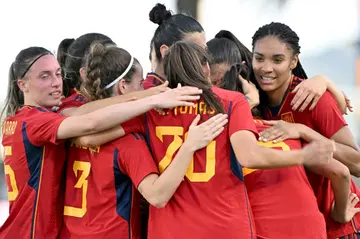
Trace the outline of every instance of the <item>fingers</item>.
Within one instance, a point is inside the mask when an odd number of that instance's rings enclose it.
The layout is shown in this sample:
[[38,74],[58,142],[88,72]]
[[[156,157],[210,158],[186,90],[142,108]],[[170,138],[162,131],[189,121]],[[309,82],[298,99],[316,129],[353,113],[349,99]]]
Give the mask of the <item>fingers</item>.
[[200,115],[198,114],[192,122],[190,126],[190,128],[193,127],[197,126],[198,122],[199,124],[200,119]]
[[211,139],[212,140],[221,134],[225,128],[223,127],[220,128],[212,134]]
[[312,104],[309,109],[310,111],[314,109],[318,102],[320,98],[320,96],[315,96],[315,97],[312,102]]
[[179,83],[178,82],[177,88],[181,88],[181,84]]
[[273,139],[273,143],[277,143],[282,142],[290,138],[286,136],[288,135],[283,135],[278,138],[274,140]]
[[299,110],[299,112],[303,112],[306,108],[311,102],[315,97],[315,94],[314,93],[310,93],[306,98]]
[[294,111],[298,109],[298,108],[304,101],[308,95],[309,93],[302,88],[300,89],[299,90],[294,97],[293,102],[292,100],[293,105],[292,110],[294,110]]
[[178,84],[178,88],[174,89],[171,90],[171,93],[178,93],[182,95],[197,95],[202,93],[202,90],[196,87],[191,87],[189,86],[183,87],[182,88],[180,84]]
[[359,202],[359,198],[356,194],[352,193],[351,193],[349,197],[350,206],[353,207],[355,207],[358,202]]
[[[162,85],[162,86],[167,87],[168,87],[169,83],[169,81],[165,81]],[[181,85],[180,82],[179,84]]]
[[259,141],[260,140],[264,142],[272,141],[279,138],[280,137],[284,135],[284,132],[280,130],[278,130],[274,128],[263,134],[262,132],[260,135]]
[[301,87],[302,83],[298,84],[292,92],[292,93],[296,93],[299,89]]
[[176,100],[181,101],[196,101],[200,99],[200,96],[198,95],[181,95],[177,97],[176,96]]
[[269,125],[272,126],[276,125],[281,121],[275,120],[263,120],[263,122],[265,125]]
[[222,115],[209,125],[208,126],[208,127],[212,133],[216,131],[220,128],[225,126],[228,122],[227,115],[225,114],[223,115]]

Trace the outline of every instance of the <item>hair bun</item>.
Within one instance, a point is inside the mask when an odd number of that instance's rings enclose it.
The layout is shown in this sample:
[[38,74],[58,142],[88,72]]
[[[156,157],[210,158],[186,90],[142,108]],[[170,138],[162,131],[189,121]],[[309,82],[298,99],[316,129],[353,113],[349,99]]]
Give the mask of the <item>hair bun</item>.
[[149,14],[149,20],[156,24],[161,25],[163,21],[164,21],[170,18],[172,15],[171,11],[168,11],[165,6],[165,5],[158,3],[157,3],[152,9]]

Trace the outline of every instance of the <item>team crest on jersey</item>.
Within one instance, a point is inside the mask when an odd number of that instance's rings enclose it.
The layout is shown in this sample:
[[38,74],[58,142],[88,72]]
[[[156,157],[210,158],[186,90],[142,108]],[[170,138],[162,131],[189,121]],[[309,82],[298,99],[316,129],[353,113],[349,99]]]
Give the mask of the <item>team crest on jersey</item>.
[[292,112],[289,112],[281,114],[281,120],[286,121],[284,122],[295,123]]

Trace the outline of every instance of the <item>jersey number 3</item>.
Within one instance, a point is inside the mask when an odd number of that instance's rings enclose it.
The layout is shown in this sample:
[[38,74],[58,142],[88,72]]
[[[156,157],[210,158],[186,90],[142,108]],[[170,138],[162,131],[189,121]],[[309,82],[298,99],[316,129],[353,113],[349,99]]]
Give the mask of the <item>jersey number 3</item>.
[[[159,126],[155,128],[156,132],[156,136],[163,142],[163,136],[173,136],[173,140],[168,146],[164,157],[159,163],[159,168],[160,174],[168,167],[172,160],[175,153],[181,146],[183,142],[181,136],[187,137],[187,131],[184,136],[184,127],[166,126]],[[192,182],[208,182],[215,174],[215,169],[216,161],[215,156],[216,142],[212,141],[206,146],[206,167],[205,172],[194,172],[194,157],[191,161],[188,169],[186,173],[186,177]]]
[[[64,215],[69,216],[71,216],[81,218],[84,216],[87,210],[87,200],[86,198],[88,186],[88,182],[87,177],[89,176],[90,172],[91,164],[88,162],[78,161],[74,161],[73,168],[74,176],[79,178],[74,186],[75,189],[82,189],[81,206],[81,207],[64,206]],[[79,172],[81,172],[80,176]]]

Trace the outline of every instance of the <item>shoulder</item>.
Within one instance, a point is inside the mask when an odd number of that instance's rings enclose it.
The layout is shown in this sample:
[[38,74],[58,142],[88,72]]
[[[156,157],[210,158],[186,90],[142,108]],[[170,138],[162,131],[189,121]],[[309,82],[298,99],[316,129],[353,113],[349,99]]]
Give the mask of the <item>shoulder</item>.
[[86,101],[85,95],[84,97],[81,93],[78,92],[76,92],[74,93],[68,97],[62,100],[63,105],[65,103],[66,103],[74,101],[78,102],[83,104],[86,103],[87,99]]
[[111,142],[119,151],[125,151],[135,149],[139,149],[140,151],[142,147],[147,147],[146,140],[145,142],[145,138],[142,134],[136,133],[130,133],[126,135],[125,136]]
[[304,79],[300,78],[296,76],[293,76],[292,80],[291,81],[290,88],[290,92],[294,89],[296,89],[294,88],[306,79]]
[[244,95],[242,93],[234,91],[227,90],[216,87],[212,87],[213,92],[222,100],[226,102],[242,101],[246,101],[246,99]]

